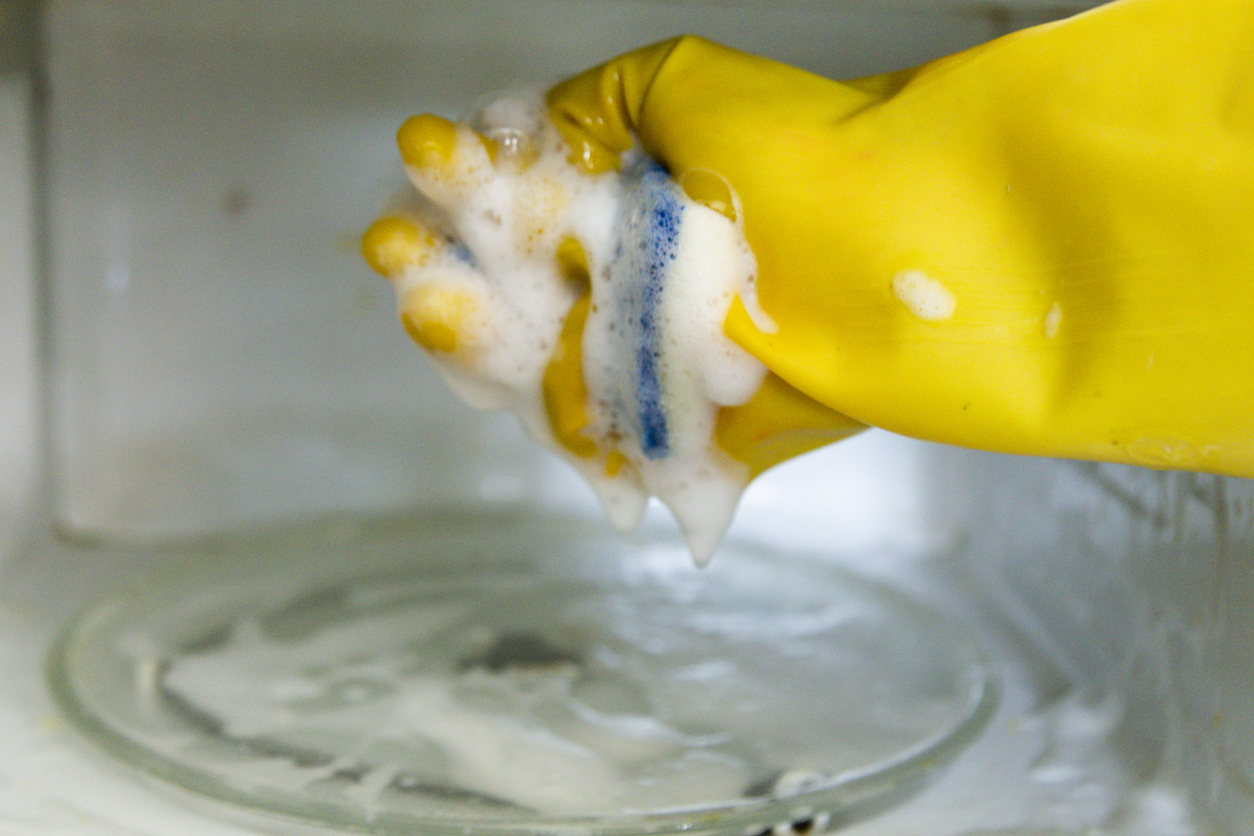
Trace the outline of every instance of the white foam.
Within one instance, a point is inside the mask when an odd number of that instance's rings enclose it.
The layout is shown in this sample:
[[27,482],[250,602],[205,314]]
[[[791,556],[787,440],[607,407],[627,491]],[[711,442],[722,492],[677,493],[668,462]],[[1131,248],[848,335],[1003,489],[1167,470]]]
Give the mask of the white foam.
[[929,276],[921,270],[913,269],[897,273],[892,280],[892,289],[894,296],[906,306],[915,317],[926,321],[940,321],[950,318],[956,309],[956,297],[939,281]]
[[[514,410],[530,434],[565,457],[591,482],[613,522],[624,529],[636,525],[650,496],[658,497],[675,513],[698,563],[710,559],[750,478],[749,469],[719,450],[712,439],[718,409],[747,402],[764,380],[766,368],[723,334],[722,323],[736,298],[770,331],[771,322],[757,306],[754,291],[756,264],[739,223],[692,200],[653,163],[637,153],[626,154],[622,171],[592,176],[568,163],[568,149],[545,115],[540,100],[511,97],[488,103],[469,121],[478,132],[498,143],[496,164],[470,129],[461,128],[450,170],[408,169],[410,180],[436,208],[414,202],[409,210],[442,227],[455,240],[425,264],[412,266],[395,282],[401,300],[422,287],[460,287],[471,292],[476,312],[458,322],[458,351],[432,354],[457,392],[473,406]],[[579,293],[554,259],[560,243],[569,237],[579,241],[586,256],[591,280],[591,308],[581,344],[589,423],[586,434],[600,450],[595,458],[582,458],[561,447],[550,431],[542,384],[565,320]],[[610,450],[628,462],[618,470],[605,465]]]

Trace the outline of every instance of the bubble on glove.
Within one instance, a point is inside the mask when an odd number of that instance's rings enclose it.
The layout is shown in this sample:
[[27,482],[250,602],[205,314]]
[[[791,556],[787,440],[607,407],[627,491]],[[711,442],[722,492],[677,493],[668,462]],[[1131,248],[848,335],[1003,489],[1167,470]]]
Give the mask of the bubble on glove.
[[921,270],[906,270],[895,275],[892,280],[892,290],[896,298],[905,305],[914,316],[925,321],[940,321],[950,318],[956,309],[956,297],[939,281],[929,276]]
[[[450,153],[433,164],[407,165],[406,172],[417,191],[391,213],[413,219],[417,228],[436,230],[424,252],[391,271],[407,330],[428,351],[457,393],[477,408],[507,408],[518,415],[529,434],[564,456],[589,480],[616,526],[630,528],[638,524],[650,495],[660,498],[674,513],[699,564],[710,559],[752,474],[714,444],[717,410],[747,402],[762,384],[767,369],[723,334],[722,323],[736,298],[770,331],[769,319],[757,308],[754,286],[756,264],[739,222],[690,198],[657,163],[637,152],[626,154],[620,171],[591,175],[568,162],[569,149],[549,120],[539,97],[512,96],[487,104],[458,128]],[[546,371],[563,350],[562,329],[577,300],[590,290],[590,303],[580,345],[587,424],[562,445],[551,427],[544,389]]]

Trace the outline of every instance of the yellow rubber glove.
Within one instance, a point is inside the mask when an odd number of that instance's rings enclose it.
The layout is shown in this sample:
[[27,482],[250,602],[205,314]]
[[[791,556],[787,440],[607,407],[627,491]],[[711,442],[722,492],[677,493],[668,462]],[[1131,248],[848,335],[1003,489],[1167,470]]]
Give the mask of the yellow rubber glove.
[[[720,416],[719,443],[756,470],[865,423],[919,438],[996,451],[1121,462],[1254,476],[1254,107],[1254,1],[1122,0],[1055,24],[1023,31],[910,71],[843,84],[688,36],[639,50],[561,84],[549,94],[550,114],[589,171],[604,170],[636,141],[694,196],[717,190],[715,172],[732,185],[742,204],[745,233],[758,261],[758,299],[779,330],[765,334],[735,305],[724,330],[774,373],[754,401]],[[551,418],[578,411],[578,398],[550,392]]]

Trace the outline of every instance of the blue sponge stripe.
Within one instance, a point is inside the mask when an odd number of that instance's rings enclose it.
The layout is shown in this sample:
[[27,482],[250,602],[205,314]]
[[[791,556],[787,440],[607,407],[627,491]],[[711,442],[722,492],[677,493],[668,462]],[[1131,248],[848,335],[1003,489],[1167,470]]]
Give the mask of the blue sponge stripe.
[[646,214],[645,262],[647,269],[640,288],[640,309],[638,341],[636,354],[638,415],[641,427],[641,444],[644,455],[650,459],[664,458],[669,452],[668,426],[660,373],[662,349],[661,328],[658,318],[670,265],[675,260],[683,208],[674,191],[675,187],[668,174],[654,163],[645,173],[640,185]]

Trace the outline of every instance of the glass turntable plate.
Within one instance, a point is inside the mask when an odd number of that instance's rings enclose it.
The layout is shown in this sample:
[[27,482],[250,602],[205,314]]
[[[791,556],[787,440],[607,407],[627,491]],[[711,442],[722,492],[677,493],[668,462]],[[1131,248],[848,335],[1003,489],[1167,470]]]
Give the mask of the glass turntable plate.
[[981,731],[996,705],[996,686],[984,653],[960,625],[886,587],[839,570],[830,561],[731,542],[721,548],[709,569],[697,569],[677,538],[626,537],[570,520],[445,515],[354,536],[290,536],[200,555],[91,607],[67,630],[51,661],[51,680],[61,706],[77,727],[112,755],[162,782],[246,810],[351,831],[381,834],[688,833],[752,834],[830,829],[881,811],[919,790]]

